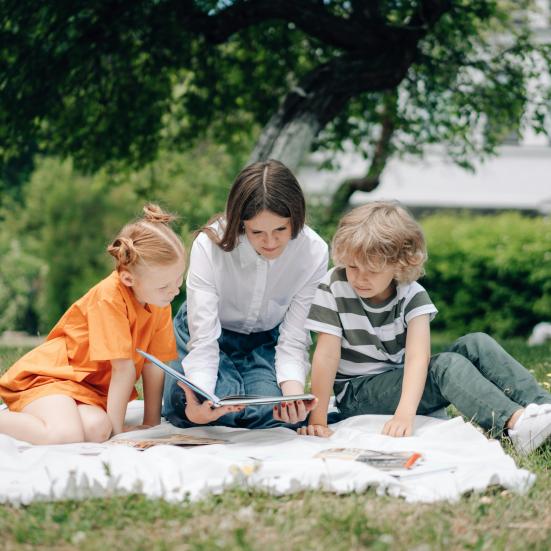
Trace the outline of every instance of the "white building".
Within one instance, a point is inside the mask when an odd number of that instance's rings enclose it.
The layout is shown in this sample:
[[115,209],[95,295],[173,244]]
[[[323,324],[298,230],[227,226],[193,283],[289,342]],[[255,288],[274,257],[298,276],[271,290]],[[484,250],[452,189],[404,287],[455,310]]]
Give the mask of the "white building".
[[[379,187],[371,193],[356,192],[351,199],[353,206],[375,199],[394,199],[415,210],[428,210],[444,208],[491,210],[515,209],[533,213],[551,214],[551,141],[547,137],[528,132],[516,143],[514,137],[500,148],[496,157],[477,163],[475,173],[464,170],[447,159],[441,148],[431,148],[423,159],[391,159],[384,170]],[[350,148],[349,152],[336,154],[337,165],[342,168],[334,171],[318,169],[327,153],[314,153],[298,171],[298,178],[308,195],[322,197],[327,200],[345,179],[365,176],[369,163]],[[533,17],[534,34],[539,41],[551,44],[551,0],[539,0],[540,11]]]
[[[390,160],[383,173],[379,187],[370,193],[355,192],[350,201],[355,205],[378,199],[394,199],[413,209],[430,210],[444,208],[490,210],[512,209],[544,214],[551,214],[551,144],[531,145],[525,141],[521,144],[502,146],[497,157],[478,164],[474,173],[465,170],[445,159],[443,154],[434,148],[424,159],[401,160],[397,159]],[[350,153],[339,155],[340,171],[318,170],[320,158],[315,155],[298,171],[298,177],[307,195],[315,195],[329,198],[343,180],[352,177],[360,177],[366,173],[368,163],[359,155]]]

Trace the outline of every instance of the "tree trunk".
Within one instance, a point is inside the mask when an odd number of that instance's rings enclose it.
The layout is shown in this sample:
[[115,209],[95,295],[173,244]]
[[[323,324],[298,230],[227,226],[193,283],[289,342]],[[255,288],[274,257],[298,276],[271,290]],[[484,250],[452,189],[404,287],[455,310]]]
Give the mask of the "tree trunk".
[[311,148],[312,142],[321,129],[321,124],[313,113],[304,113],[300,116],[284,123],[279,111],[270,120],[264,128],[260,137],[248,161],[254,162],[271,158],[279,160],[293,171],[297,169],[303,157]]
[[371,91],[391,90],[396,88],[404,76],[413,59],[416,45],[411,45],[409,52],[401,51],[399,56],[394,52],[389,54],[387,59],[368,60],[364,56],[352,55],[345,55],[331,61],[315,69],[304,77],[300,84],[289,92],[276,113],[265,126],[248,161],[253,162],[274,158],[284,163],[292,170],[296,170],[305,154],[310,151],[313,140],[323,128],[341,112],[352,97],[362,93],[367,89]]

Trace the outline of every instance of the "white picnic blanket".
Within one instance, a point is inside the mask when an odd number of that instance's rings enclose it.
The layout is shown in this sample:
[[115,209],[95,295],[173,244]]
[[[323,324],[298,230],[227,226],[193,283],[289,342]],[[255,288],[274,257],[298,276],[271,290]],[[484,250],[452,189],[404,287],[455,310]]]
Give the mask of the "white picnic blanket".
[[[0,434],[0,503],[23,504],[45,500],[80,499],[138,492],[152,498],[162,498],[170,501],[193,500],[234,487],[255,488],[280,495],[314,488],[336,493],[363,492],[369,487],[376,488],[378,494],[400,496],[411,502],[433,502],[441,500],[456,500],[467,491],[481,491],[491,485],[498,485],[518,493],[526,492],[535,480],[535,475],[516,466],[512,458],[505,453],[498,441],[488,439],[472,425],[458,417],[448,420],[417,416],[414,437],[396,439],[381,435],[381,429],[388,416],[365,415],[345,420],[333,426],[335,433],[330,439],[302,436],[286,428],[259,430],[233,429],[222,427],[205,427],[182,430],[165,423],[151,429],[124,434],[124,438],[149,437],[181,433],[224,439],[226,443],[188,448],[164,445],[141,451],[121,445],[103,444],[77,444],[53,446],[31,446]],[[394,476],[359,462],[334,459],[318,459],[313,456],[322,450],[337,447],[352,447],[385,451],[412,450],[423,454],[424,462],[402,476]],[[140,418],[142,403],[130,404],[128,417]]]

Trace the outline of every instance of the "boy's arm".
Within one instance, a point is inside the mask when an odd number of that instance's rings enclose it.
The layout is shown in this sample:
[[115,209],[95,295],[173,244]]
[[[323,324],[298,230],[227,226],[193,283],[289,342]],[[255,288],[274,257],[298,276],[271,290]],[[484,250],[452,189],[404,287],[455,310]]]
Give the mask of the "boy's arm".
[[393,417],[384,425],[383,433],[392,436],[410,436],[413,431],[413,423],[425,386],[430,355],[430,315],[420,315],[409,322],[407,331],[403,382],[400,401]]
[[107,400],[107,414],[112,424],[113,430],[113,436],[123,431],[123,424],[129,399],[136,380],[136,372],[134,362],[130,359],[116,359],[111,361],[112,371]]
[[154,426],[160,423],[161,406],[164,378],[164,374],[162,370],[153,364],[146,362],[142,372],[142,376],[144,396],[144,406],[143,425],[148,426]]
[[322,436],[330,436],[330,432],[327,428],[327,410],[332,391],[333,384],[340,360],[341,350],[341,338],[337,336],[325,333],[319,333],[318,339],[312,362],[312,392],[318,399],[318,405],[311,413],[308,423],[308,427],[304,427],[300,432],[302,434],[308,434]]

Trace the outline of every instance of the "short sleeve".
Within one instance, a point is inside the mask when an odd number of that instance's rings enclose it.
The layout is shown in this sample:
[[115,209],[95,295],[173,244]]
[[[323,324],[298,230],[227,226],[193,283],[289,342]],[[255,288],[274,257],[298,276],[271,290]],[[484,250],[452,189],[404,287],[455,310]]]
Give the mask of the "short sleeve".
[[428,314],[431,322],[437,314],[437,310],[425,289],[418,285],[417,284],[413,290],[412,288],[412,296],[405,301],[404,308],[404,318],[406,325],[413,319],[419,316]]
[[171,311],[170,305],[162,308],[161,312],[159,313],[158,324],[151,341],[147,351],[162,361],[167,362],[178,358]]
[[129,320],[126,306],[121,296],[120,300],[112,300],[100,299],[88,308],[89,353],[91,361],[107,361],[115,359],[129,359],[133,358],[132,340]]
[[317,288],[305,325],[306,329],[319,333],[326,333],[340,337],[342,337],[342,325],[338,310],[337,302],[325,277]]

